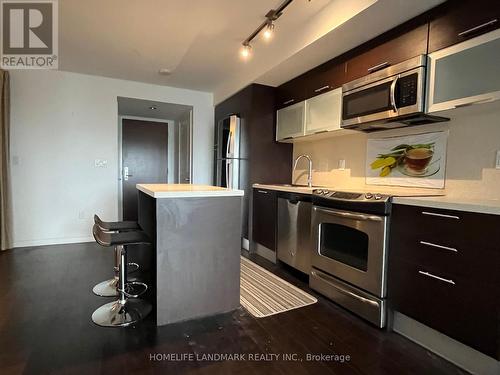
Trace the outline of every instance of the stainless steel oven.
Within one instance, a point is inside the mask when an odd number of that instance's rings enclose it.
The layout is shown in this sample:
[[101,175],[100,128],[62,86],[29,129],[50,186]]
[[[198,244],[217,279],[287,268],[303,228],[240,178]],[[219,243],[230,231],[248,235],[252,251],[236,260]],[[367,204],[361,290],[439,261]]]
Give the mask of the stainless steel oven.
[[387,217],[333,209],[314,206],[312,213],[313,233],[314,245],[313,260],[315,267],[358,287],[363,289],[381,298],[385,297],[386,292],[385,287],[386,253]]
[[312,261],[312,270],[310,276],[311,287],[380,327],[385,326],[385,316],[386,278],[390,197],[370,194],[333,192],[320,190],[313,194],[312,222],[311,229],[313,245]]
[[442,117],[427,115],[425,109],[426,56],[422,55],[393,66],[388,67],[346,84],[342,85],[342,127],[368,131],[449,120]]

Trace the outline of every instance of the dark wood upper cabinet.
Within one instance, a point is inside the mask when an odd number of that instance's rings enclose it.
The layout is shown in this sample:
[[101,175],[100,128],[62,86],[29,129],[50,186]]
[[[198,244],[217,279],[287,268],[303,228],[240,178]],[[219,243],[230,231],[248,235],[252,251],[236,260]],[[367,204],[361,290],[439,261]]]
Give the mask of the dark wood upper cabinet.
[[277,88],[276,95],[276,108],[278,109],[297,103],[306,99],[306,88],[307,80],[304,74],[283,84]]
[[456,44],[500,27],[500,1],[482,0],[456,0],[446,2],[442,6],[435,8],[430,22],[429,35],[429,53]]
[[260,189],[253,189],[253,217],[252,221],[253,225],[252,236],[253,241],[266,247],[271,250],[276,251],[277,216],[277,191]]
[[328,62],[317,67],[305,74],[306,80],[306,97],[309,98],[325,93],[341,86],[346,82],[345,64],[344,62],[332,60],[331,62]]
[[416,20],[417,26],[413,22],[407,25],[403,25],[368,42],[348,53],[354,55],[346,63],[346,81],[348,82],[362,77],[388,66],[394,65],[419,55],[427,53],[428,27],[427,21],[419,24]]

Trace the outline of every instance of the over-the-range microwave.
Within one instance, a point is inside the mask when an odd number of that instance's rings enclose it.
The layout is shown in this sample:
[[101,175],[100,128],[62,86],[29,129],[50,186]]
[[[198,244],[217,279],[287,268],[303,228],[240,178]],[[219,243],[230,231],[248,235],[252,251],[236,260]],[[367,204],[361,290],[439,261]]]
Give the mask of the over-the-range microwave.
[[450,119],[436,116],[425,113],[425,106],[426,66],[427,58],[424,54],[403,62],[380,70],[366,76],[342,85],[342,128],[371,131],[445,121]]

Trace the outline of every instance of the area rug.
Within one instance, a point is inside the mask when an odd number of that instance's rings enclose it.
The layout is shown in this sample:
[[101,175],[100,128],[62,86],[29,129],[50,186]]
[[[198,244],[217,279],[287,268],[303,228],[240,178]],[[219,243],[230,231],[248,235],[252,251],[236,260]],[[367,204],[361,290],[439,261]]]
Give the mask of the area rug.
[[249,313],[258,318],[266,317],[295,309],[316,303],[317,299],[254,263],[246,258],[241,257],[240,296],[240,303]]

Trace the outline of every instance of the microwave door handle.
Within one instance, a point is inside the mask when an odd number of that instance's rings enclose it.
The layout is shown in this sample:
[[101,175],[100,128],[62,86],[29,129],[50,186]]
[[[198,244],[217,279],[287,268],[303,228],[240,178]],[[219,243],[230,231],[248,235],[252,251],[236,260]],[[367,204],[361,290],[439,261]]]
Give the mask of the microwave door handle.
[[396,102],[395,94],[396,88],[397,83],[400,77],[399,74],[393,81],[391,84],[390,89],[390,100],[392,108],[394,112],[398,112],[398,108]]

